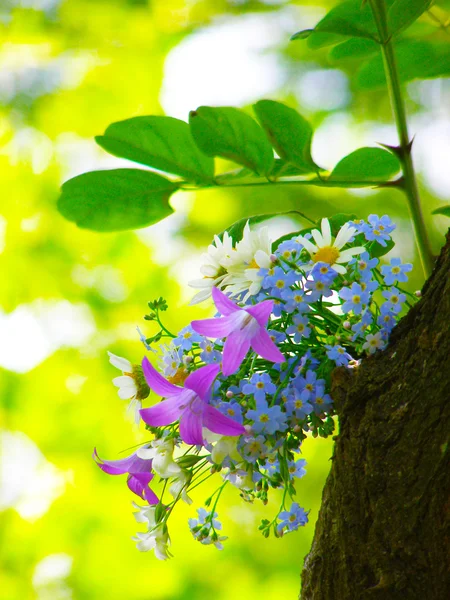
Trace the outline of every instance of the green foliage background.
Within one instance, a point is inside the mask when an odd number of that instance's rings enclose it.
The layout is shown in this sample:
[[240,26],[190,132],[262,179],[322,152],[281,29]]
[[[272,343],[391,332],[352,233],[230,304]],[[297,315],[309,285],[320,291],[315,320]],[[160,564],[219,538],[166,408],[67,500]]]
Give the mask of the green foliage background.
[[[238,24],[245,15],[280,19],[287,33],[272,51],[284,67],[284,84],[269,96],[297,108],[317,129],[332,115],[352,115],[351,122],[361,147],[370,126],[392,123],[388,98],[382,83],[372,90],[358,83],[359,61],[337,60],[326,47],[313,52],[304,42],[288,43],[289,34],[314,25],[334,2],[308,2],[197,0],[67,0],[59,2],[7,2],[2,7],[0,64],[3,68],[0,115],[1,255],[2,274],[0,323],[2,334],[0,479],[0,599],[148,600],[230,598],[295,598],[299,588],[299,571],[309,548],[331,453],[332,440],[308,440],[303,448],[309,471],[298,487],[299,502],[311,511],[311,523],[302,530],[281,540],[264,540],[257,531],[259,519],[271,513],[271,507],[243,505],[236,490],[227,490],[221,514],[228,540],[222,553],[194,542],[185,523],[195,508],[182,508],[171,522],[174,560],[164,563],[137,551],[130,537],[139,529],[131,514],[131,497],[123,481],[103,475],[90,458],[94,444],[107,459],[147,438],[124,418],[124,406],[110,380],[117,374],[106,358],[107,349],[138,363],[143,353],[134,329],[142,320],[147,301],[163,294],[169,302],[168,326],[179,329],[192,319],[208,315],[209,307],[189,307],[184,270],[215,234],[240,218],[254,214],[298,209],[315,218],[345,211],[363,216],[388,213],[398,223],[397,254],[416,264],[410,287],[415,290],[423,283],[404,199],[398,191],[357,192],[289,186],[179,193],[172,200],[177,212],[170,227],[159,224],[139,233],[98,234],[76,228],[55,211],[59,185],[70,176],[101,166],[119,166],[92,142],[110,123],[138,115],[163,114],[160,98],[166,56],[186,38],[222,23]],[[297,82],[309,74],[339,68],[351,81],[332,111],[301,104],[303,95],[293,93]],[[438,117],[449,120],[449,82],[442,79],[427,87],[412,83],[407,89],[407,106],[417,123]],[[435,251],[439,250],[446,227],[445,217],[429,216],[450,194],[439,198],[424,172],[422,197]],[[408,31],[448,43],[448,33],[427,15]],[[65,301],[85,312],[86,332],[73,341],[78,324]],[[341,157],[348,153],[348,141],[330,127],[329,145],[344,147]],[[71,569],[43,568],[60,554]],[[433,13],[444,21],[449,2],[440,2]],[[300,226],[285,219],[283,232]],[[46,339],[56,339],[35,359]],[[200,504],[208,494],[205,489],[194,499]],[[370,145],[390,139],[371,139]]]

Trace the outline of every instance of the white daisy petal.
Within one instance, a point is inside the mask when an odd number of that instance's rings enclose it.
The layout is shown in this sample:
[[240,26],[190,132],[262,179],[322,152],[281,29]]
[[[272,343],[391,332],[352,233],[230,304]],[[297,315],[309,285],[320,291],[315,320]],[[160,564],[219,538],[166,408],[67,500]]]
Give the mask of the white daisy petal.
[[363,253],[366,249],[363,247],[353,247],[340,252],[340,254],[337,260],[335,261],[338,263],[344,263],[349,261],[354,256]]
[[343,247],[356,233],[356,229],[347,223],[341,227],[341,228],[338,234],[334,243],[334,246],[339,249]]
[[318,248],[323,247],[325,244],[322,235],[320,231],[316,229],[315,229],[311,231],[311,235],[312,234],[314,241],[315,241]]
[[123,372],[132,372],[132,366],[130,362],[126,359],[118,356],[108,351],[109,358],[109,362],[114,366]]
[[323,240],[325,246],[330,246],[331,244],[331,231],[330,224],[328,219],[324,218],[321,223],[322,234]]
[[118,395],[122,400],[126,400],[134,398],[135,394],[135,393],[132,389],[127,387],[127,388],[122,387],[118,389]]
[[335,263],[335,264],[332,265],[332,269],[336,271],[337,273],[341,274],[345,274],[347,270],[346,269],[346,268],[341,265]]
[[126,375],[122,375],[113,379],[112,381],[115,386],[124,388],[129,387],[137,390],[137,387],[135,382],[134,379]]
[[299,236],[296,238],[299,243],[303,245],[303,246],[310,254],[314,254],[318,251],[318,247],[308,240],[302,236]]

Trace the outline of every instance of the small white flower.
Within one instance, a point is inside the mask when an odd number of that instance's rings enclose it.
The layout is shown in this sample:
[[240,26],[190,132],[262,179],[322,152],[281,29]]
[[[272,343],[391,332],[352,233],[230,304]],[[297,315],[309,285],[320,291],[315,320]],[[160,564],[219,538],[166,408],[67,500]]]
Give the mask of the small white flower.
[[181,499],[188,505],[192,504],[192,499],[188,495],[185,487],[188,482],[189,478],[188,473],[182,469],[181,471],[174,479],[172,484],[169,489],[170,494],[176,499],[180,495]]
[[139,532],[131,539],[137,542],[137,549],[142,552],[146,552],[150,550],[154,550],[155,556],[160,560],[167,560],[170,556],[169,548],[170,540],[167,529],[162,523],[156,524],[155,513],[156,510],[154,506],[148,506],[142,507],[133,502],[133,506],[138,511],[133,513],[135,518],[138,523],[147,523],[149,530],[146,532]]
[[363,344],[362,348],[372,354],[376,352],[376,350],[384,348],[386,344],[384,340],[383,340],[381,336],[381,332],[378,332],[374,334],[368,334],[366,338],[366,342]]
[[211,457],[214,463],[219,465],[222,464],[226,457],[228,457],[236,463],[242,462],[242,458],[238,451],[237,452],[238,437],[222,436],[217,442],[214,447],[212,451]]
[[151,447],[144,447],[137,450],[137,456],[142,459],[153,459],[152,466],[152,470],[164,479],[179,475],[182,471],[181,467],[173,460],[174,446],[174,439],[167,440],[161,438],[151,442]]
[[221,285],[226,288],[227,293],[232,296],[238,295],[247,291],[245,299],[260,292],[264,277],[258,274],[261,268],[269,269],[271,265],[271,245],[267,227],[263,227],[257,231],[251,231],[248,221],[243,231],[243,237],[241,241],[237,243],[236,248],[231,260],[226,264],[227,274],[223,279]]
[[328,219],[323,218],[321,224],[321,231],[315,229],[311,231],[315,244],[301,235],[295,239],[310,253],[312,260],[312,264],[318,262],[323,262],[328,264],[336,271],[341,274],[347,273],[343,263],[347,263],[356,255],[363,253],[366,249],[363,247],[354,247],[343,250],[342,249],[358,231],[347,223],[342,226],[333,242],[330,225]]
[[199,271],[205,276],[201,279],[195,280],[189,282],[190,287],[202,290],[196,294],[191,301],[190,305],[199,303],[211,296],[211,291],[213,287],[220,287],[223,280],[226,274],[225,264],[229,261],[234,252],[232,239],[226,231],[222,240],[217,236],[214,237],[214,243],[208,246],[208,252],[202,254],[203,263]]

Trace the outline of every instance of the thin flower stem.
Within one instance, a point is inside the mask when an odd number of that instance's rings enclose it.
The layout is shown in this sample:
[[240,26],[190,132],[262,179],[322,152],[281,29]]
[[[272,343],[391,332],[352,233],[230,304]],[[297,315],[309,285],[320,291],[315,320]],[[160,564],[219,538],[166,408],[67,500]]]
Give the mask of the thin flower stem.
[[403,175],[403,188],[406,195],[410,214],[413,224],[416,241],[425,277],[429,277],[433,268],[434,261],[427,230],[424,221],[414,167],[411,153],[412,141],[409,137],[404,100],[399,75],[392,37],[389,33],[385,0],[370,0],[372,10],[376,24],[384,63],[386,79],[400,144],[398,148],[394,148],[401,163]]

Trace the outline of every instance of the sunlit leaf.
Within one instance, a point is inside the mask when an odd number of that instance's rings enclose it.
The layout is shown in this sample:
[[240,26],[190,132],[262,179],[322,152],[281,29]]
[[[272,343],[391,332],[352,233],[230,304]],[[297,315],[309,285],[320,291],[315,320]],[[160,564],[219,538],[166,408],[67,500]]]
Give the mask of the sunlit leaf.
[[[446,44],[433,44],[427,41],[405,40],[397,45],[395,49],[400,80],[404,82],[416,79],[422,79],[446,76],[450,74],[450,47]],[[386,85],[386,81],[382,56],[378,55],[366,62],[359,71],[356,80],[357,86],[362,89],[376,89]]]
[[341,36],[360,37],[365,38],[376,39],[376,27],[369,2],[362,3],[361,0],[348,0],[339,4],[330,10],[324,18],[318,23],[314,29],[314,33],[332,33]]
[[291,41],[307,39],[311,34],[314,30],[315,29],[306,29],[297,32],[290,37]]
[[271,143],[281,158],[307,173],[318,169],[311,156],[311,151],[312,129],[310,125],[298,112],[282,103],[271,100],[261,100],[254,105],[255,112]]
[[211,107],[203,106],[190,113],[189,118],[192,134],[199,148],[209,156],[218,156],[229,159],[261,175],[267,175],[271,170],[274,158],[272,149],[264,133],[255,120],[242,111],[231,107]]
[[398,158],[389,152],[380,148],[375,148],[365,147],[357,150],[342,159],[333,170],[328,181],[340,180],[357,181],[387,181],[400,170],[401,166]]
[[449,217],[450,217],[450,205],[446,205],[446,206],[438,208],[433,211],[432,210],[432,214],[443,215]]
[[342,43],[335,46],[330,50],[330,59],[338,61],[338,60],[355,59],[365,57],[380,52],[380,48],[379,44],[370,39],[360,38],[351,38]]
[[188,180],[198,182],[211,182],[214,175],[214,160],[200,151],[194,141],[188,124],[178,119],[164,116],[141,116],[114,123],[108,127],[104,135],[95,138],[98,144],[108,152],[116,156],[134,161],[162,171],[180,176]]
[[103,232],[142,228],[157,222],[170,215],[173,211],[168,202],[170,197],[178,188],[176,184],[157,174],[148,171],[133,169],[119,169],[115,170],[95,171],[76,176],[62,185],[62,193],[58,202],[58,209],[65,218],[76,223],[80,227]]
[[[289,177],[300,176],[305,174],[305,168],[299,168],[288,162],[282,159],[277,158],[270,174],[270,178],[276,179],[282,177]],[[311,172],[311,169],[308,169],[308,172]]]
[[391,34],[397,34],[411,25],[424,12],[430,7],[434,0],[395,0],[395,1],[388,11],[388,29]]
[[248,177],[255,177],[254,172],[247,168],[243,167],[244,168],[239,168],[232,171],[227,172],[220,174],[215,177],[215,182],[219,185],[226,185],[234,182],[234,181],[242,179]]

